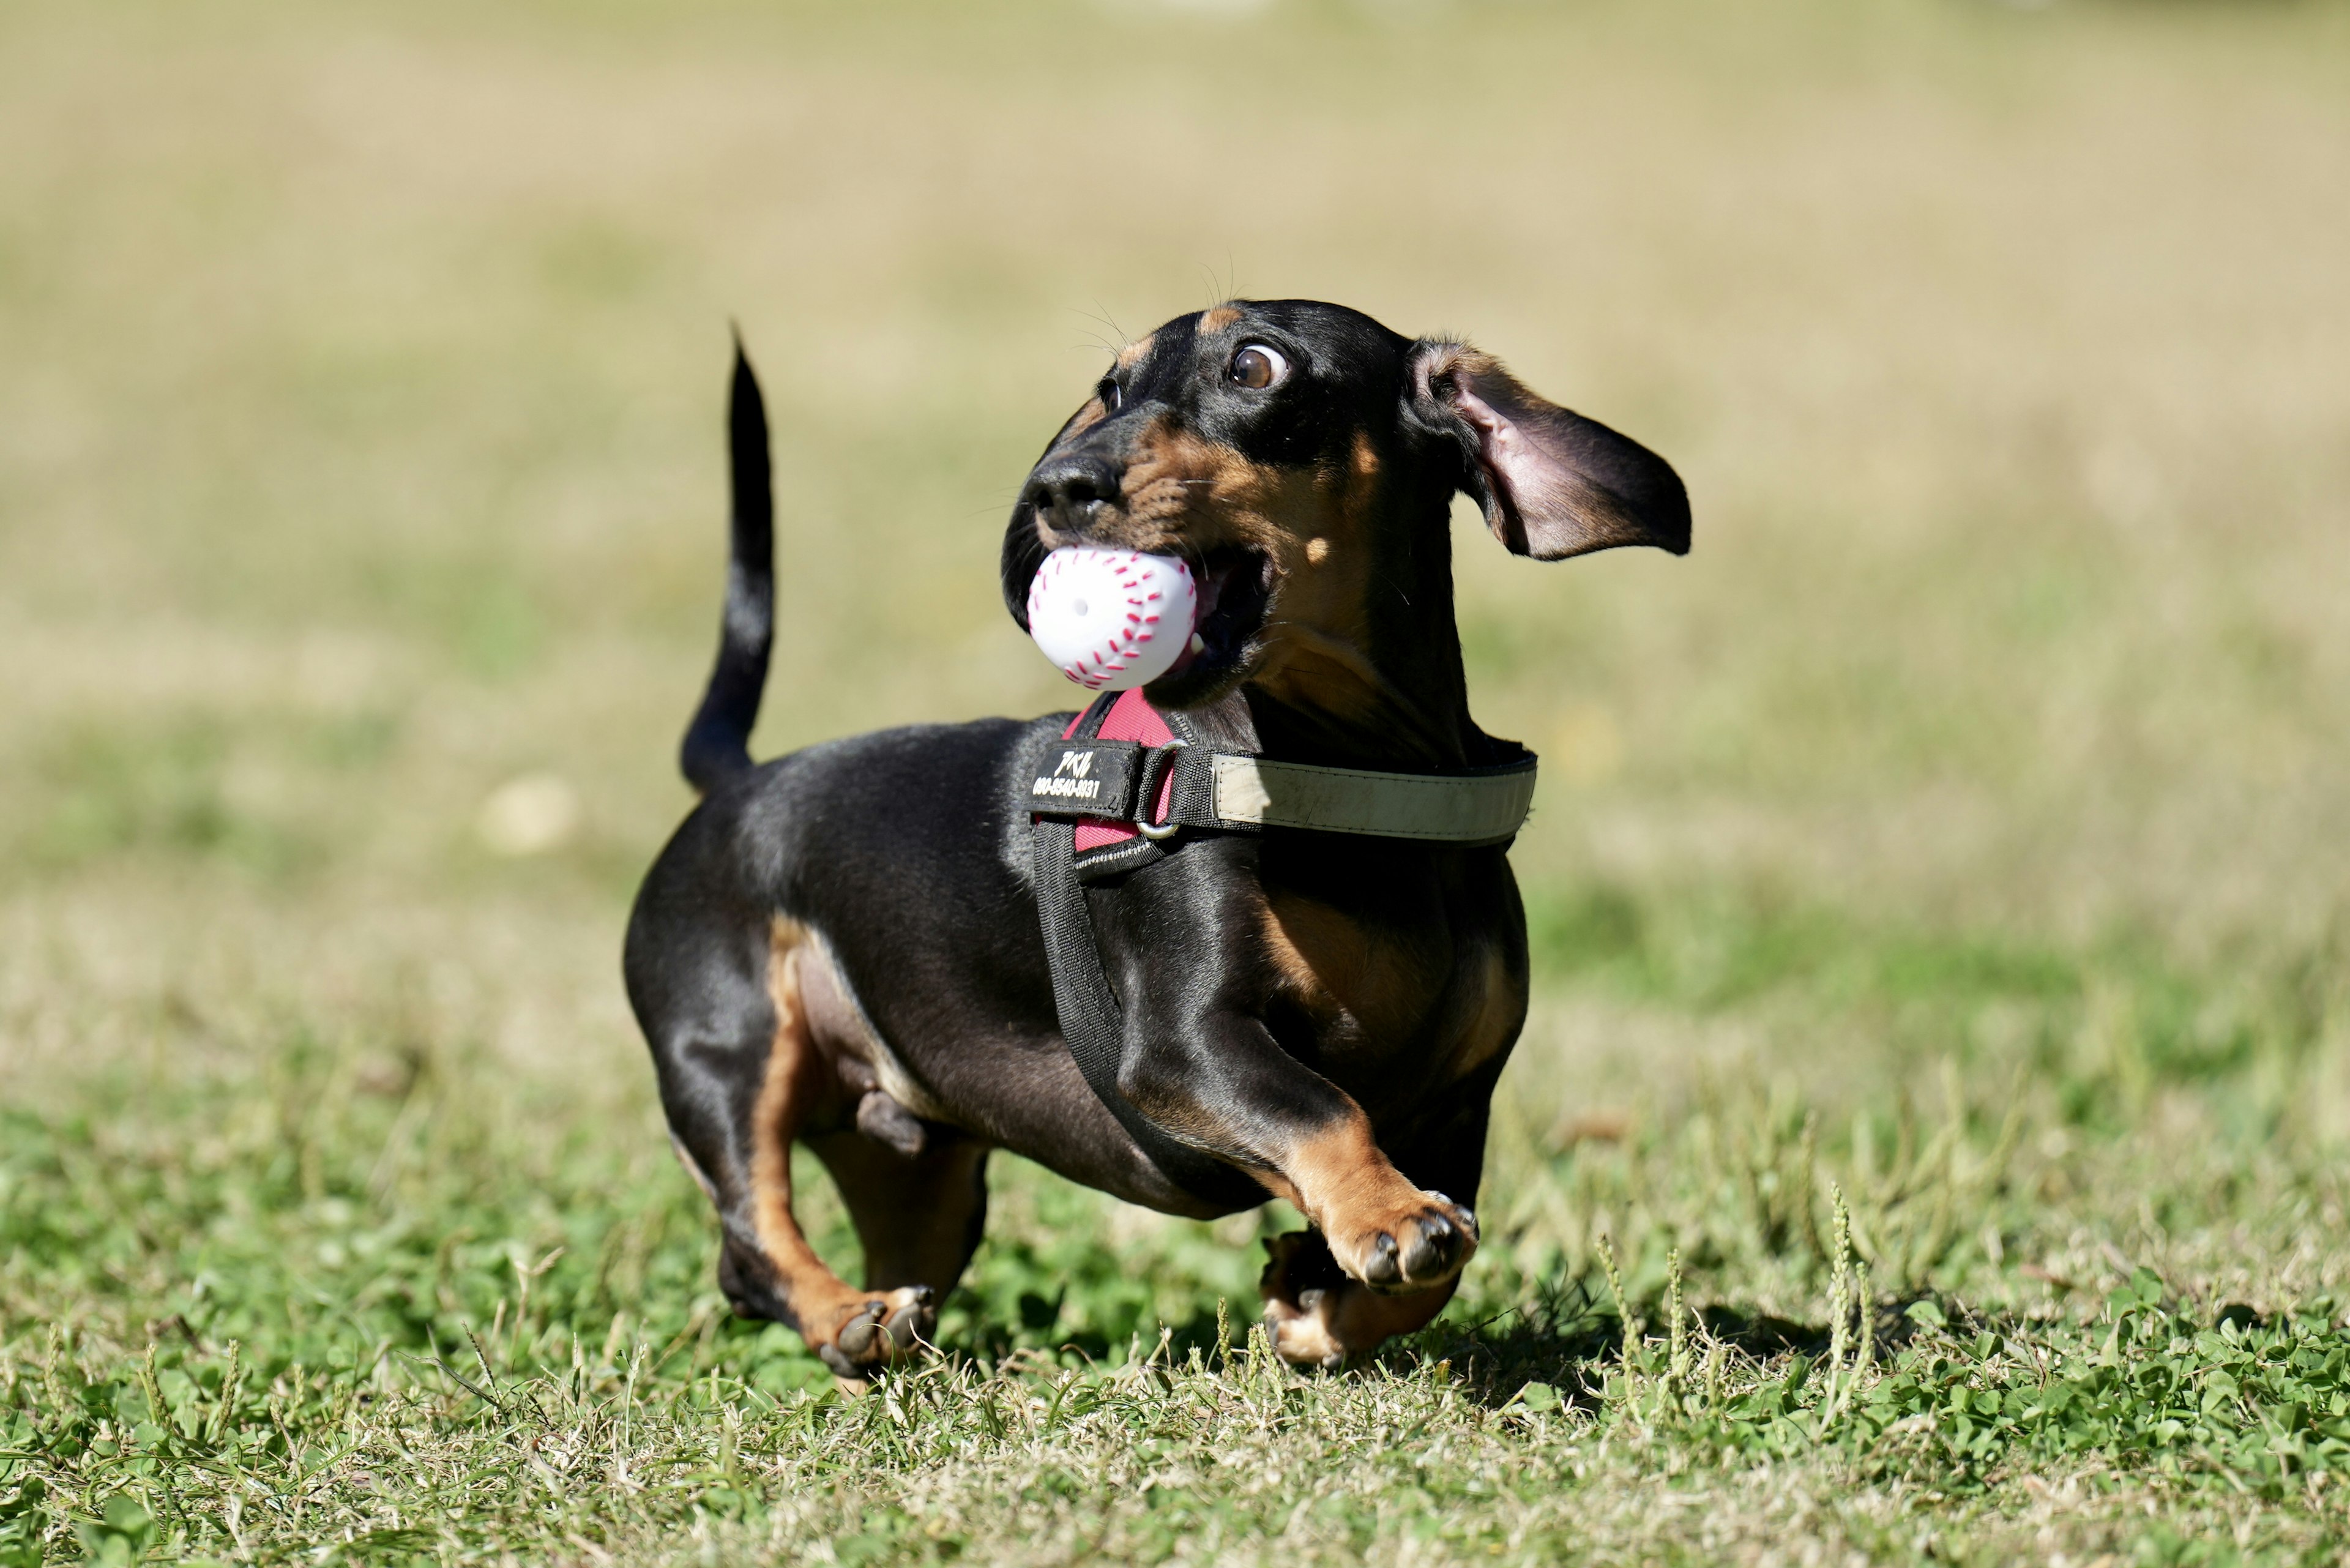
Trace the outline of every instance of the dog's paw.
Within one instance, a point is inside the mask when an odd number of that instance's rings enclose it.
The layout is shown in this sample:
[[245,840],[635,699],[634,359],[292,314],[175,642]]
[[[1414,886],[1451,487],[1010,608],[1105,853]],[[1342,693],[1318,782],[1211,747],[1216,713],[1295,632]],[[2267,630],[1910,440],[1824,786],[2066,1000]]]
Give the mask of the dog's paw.
[[1347,1279],[1335,1262],[1321,1234],[1308,1231],[1285,1233],[1264,1240],[1268,1261],[1259,1281],[1265,1324],[1274,1350],[1291,1365],[1336,1368],[1357,1347],[1342,1339],[1332,1318],[1338,1289],[1363,1290]]
[[930,1338],[936,1326],[936,1293],[927,1286],[907,1286],[855,1300],[838,1311],[829,1334],[809,1336],[811,1346],[837,1377],[846,1383],[862,1385],[874,1367],[902,1359]]
[[1334,1321],[1336,1292],[1344,1289],[1363,1290],[1350,1282],[1346,1286],[1311,1289],[1301,1293],[1295,1303],[1271,1298],[1264,1304],[1264,1320],[1274,1351],[1291,1365],[1334,1370],[1342,1366],[1355,1348],[1341,1336]]
[[1417,1331],[1434,1318],[1452,1294],[1452,1280],[1400,1293],[1383,1293],[1343,1276],[1319,1234],[1300,1231],[1267,1240],[1269,1261],[1260,1282],[1266,1327],[1274,1350],[1293,1366],[1336,1369],[1354,1355],[1368,1351],[1394,1335]]
[[1406,1188],[1392,1209],[1367,1220],[1353,1216],[1345,1234],[1331,1235],[1332,1252],[1347,1273],[1376,1292],[1390,1293],[1414,1292],[1452,1278],[1461,1269],[1478,1246],[1479,1235],[1474,1213],[1441,1194]]

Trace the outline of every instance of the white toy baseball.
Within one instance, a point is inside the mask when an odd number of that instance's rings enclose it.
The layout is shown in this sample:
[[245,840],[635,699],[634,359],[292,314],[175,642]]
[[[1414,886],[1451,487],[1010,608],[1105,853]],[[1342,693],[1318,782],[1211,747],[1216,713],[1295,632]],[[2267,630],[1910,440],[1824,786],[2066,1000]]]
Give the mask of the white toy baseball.
[[1031,634],[1040,649],[1072,680],[1093,691],[1119,691],[1144,685],[1170,670],[1192,639],[1198,601],[1196,585],[1188,565],[1180,558],[1091,546],[1065,546],[1051,553],[1032,581],[1026,601]]

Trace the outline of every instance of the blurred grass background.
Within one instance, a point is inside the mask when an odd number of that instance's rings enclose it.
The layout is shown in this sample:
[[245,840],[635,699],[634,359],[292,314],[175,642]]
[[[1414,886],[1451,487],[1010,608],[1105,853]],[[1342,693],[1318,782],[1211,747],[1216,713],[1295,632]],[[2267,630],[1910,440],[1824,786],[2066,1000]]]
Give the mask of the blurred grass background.
[[[2350,320],[2346,18],[2337,7],[1991,6],[1937,2],[1868,7],[1344,5],[338,7],[17,5],[0,28],[0,725],[11,1066],[60,1034],[87,1043],[91,1003],[192,986],[341,1006],[371,989],[426,990],[515,1049],[635,1072],[609,956],[622,898],[685,802],[670,751],[708,657],[723,544],[715,422],[730,317],[767,372],[777,431],[782,618],[764,748],[908,719],[1039,711],[1066,697],[999,609],[991,570],[998,522],[1024,468],[1117,338],[1227,292],[1339,298],[1409,331],[1468,331],[1545,389],[1669,453],[1697,498],[1697,555],[1533,567],[1462,532],[1459,589],[1480,717],[1546,753],[1545,790],[1517,859],[1538,896],[1829,909],[1847,919],[2074,945],[2127,932],[2198,961],[2332,940],[2350,850],[2350,649],[2334,612],[2350,581]],[[578,807],[577,833],[533,863],[485,855],[475,817],[502,781],[551,772]]]
[[[1668,1240],[1709,1224],[1715,1136],[1749,1139],[1747,1195],[1700,1287],[1751,1309],[1793,1310],[1811,1274],[1755,1272],[1794,1220],[1773,1190],[1811,1113],[1822,1160],[1895,1198],[1944,1114],[1991,1149],[2012,1106],[2035,1183],[2005,1215],[1904,1219],[1888,1283],[1972,1285],[2043,1305],[2063,1288],[1998,1266],[2039,1225],[2060,1279],[2107,1271],[2114,1241],[2270,1305],[2341,1286],[2350,1256],[2313,1223],[2350,1124],[2344,898],[2350,867],[2350,13],[2334,5],[1335,4],[212,5],[16,2],[0,15],[0,1098],[73,1126],[155,1126],[171,1161],[269,1142],[222,1107],[244,1096],[408,1095],[504,1107],[504,1161],[542,1141],[604,1151],[563,1190],[677,1191],[616,965],[633,882],[689,802],[671,756],[712,649],[723,552],[720,415],[731,317],[764,375],[776,434],[780,625],[761,753],[882,723],[1058,707],[1068,693],[1001,610],[993,553],[1014,486],[1117,340],[1228,294],[1338,299],[1408,332],[1465,332],[1540,389],[1667,453],[1694,495],[1696,552],[1540,566],[1509,558],[1457,514],[1459,597],[1478,717],[1544,753],[1537,816],[1519,844],[1542,975],[1490,1194],[1523,1244],[1491,1248],[1480,1301],[1587,1250],[1611,1224],[1653,1290]],[[1046,1243],[1075,1227],[1213,1293],[1249,1272],[1194,1255],[1208,1237],[1006,1175],[1000,1314]],[[70,1304],[18,1275],[3,1340]],[[348,1185],[381,1194],[399,1163],[374,1128]],[[703,1238],[678,1231],[675,1288],[709,1292]],[[2173,1223],[2139,1201],[2153,1183],[2194,1210]],[[334,1140],[293,1200],[325,1201]]]

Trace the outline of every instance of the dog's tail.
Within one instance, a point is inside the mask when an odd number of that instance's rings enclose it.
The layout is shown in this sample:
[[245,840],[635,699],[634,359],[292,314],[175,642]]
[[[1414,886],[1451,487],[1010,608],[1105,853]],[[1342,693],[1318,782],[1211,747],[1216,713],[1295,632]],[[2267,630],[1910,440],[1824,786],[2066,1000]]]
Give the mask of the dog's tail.
[[731,548],[719,650],[705,694],[682,742],[680,764],[688,783],[703,794],[752,764],[748,745],[768,671],[774,627],[773,502],[767,424],[762,394],[737,333],[728,418],[731,493]]

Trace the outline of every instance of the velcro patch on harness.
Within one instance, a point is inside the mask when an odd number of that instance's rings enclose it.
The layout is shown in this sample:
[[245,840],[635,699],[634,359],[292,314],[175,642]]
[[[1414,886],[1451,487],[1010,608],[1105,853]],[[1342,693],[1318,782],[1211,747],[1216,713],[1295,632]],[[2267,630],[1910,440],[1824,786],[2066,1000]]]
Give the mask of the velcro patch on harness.
[[1249,755],[1218,754],[1203,759],[1212,779],[1212,813],[1221,823],[1305,828],[1440,843],[1476,844],[1498,842],[1516,834],[1529,812],[1535,783],[1534,761],[1479,772],[1430,775],[1287,763]]
[[1132,741],[1060,741],[1045,748],[1030,785],[1027,803],[1033,814],[1048,817],[1129,817],[1142,748]]

